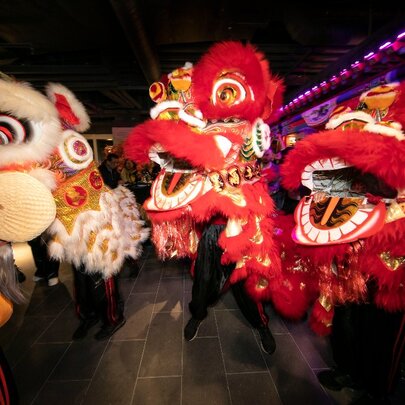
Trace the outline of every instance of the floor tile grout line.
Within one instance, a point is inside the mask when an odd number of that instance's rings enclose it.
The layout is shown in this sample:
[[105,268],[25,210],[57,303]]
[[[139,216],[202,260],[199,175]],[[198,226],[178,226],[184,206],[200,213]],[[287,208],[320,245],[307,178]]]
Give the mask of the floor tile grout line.
[[[304,361],[307,365],[311,372],[314,376],[315,377],[315,381],[318,381],[317,375],[316,374],[314,370],[309,363],[307,359],[307,358],[302,351],[300,346],[292,333],[289,330],[289,333],[292,339],[300,354]],[[324,387],[318,382],[318,383],[322,390],[325,394],[328,399],[333,403],[335,402],[335,400],[328,392],[325,387]]]
[[52,380],[54,379],[48,379],[47,383],[58,383],[63,382],[61,383],[68,382],[89,382],[92,380],[88,378],[84,379],[84,378],[82,379],[58,379]]
[[271,373],[271,371],[268,365],[268,363],[262,349],[261,350],[261,346],[258,340],[257,334],[256,334],[254,329],[252,327],[251,330],[254,336],[254,338],[258,346],[263,360],[266,366],[267,372],[268,376],[269,374],[270,379],[273,384],[275,391],[280,401],[280,403],[283,403],[276,383]]
[[136,377],[135,380],[130,403],[131,404],[133,403],[138,380],[142,364],[143,359],[147,344],[147,340],[149,336],[149,334],[153,319],[154,319],[155,309],[157,298],[161,282],[163,273],[163,269],[161,266],[160,271],[160,276],[158,284],[156,289],[153,307],[152,310],[145,338],[145,341],[140,359]]
[[[111,345],[114,341],[112,340],[112,336],[111,336],[108,341],[103,350],[95,368],[93,374],[87,387],[85,391],[82,399],[81,404],[85,401],[88,391],[93,381],[94,376],[96,375],[97,371],[99,368],[103,358],[107,350]],[[139,275],[143,268],[143,264],[140,269],[140,271],[131,289],[130,293],[125,301],[125,304],[127,301],[129,296],[130,296],[135,284],[138,279]]]
[[[125,299],[125,303],[127,302],[129,297],[132,293],[136,284],[138,281],[140,275],[143,271],[145,264],[145,262],[147,258],[149,256],[149,252],[148,251],[148,255],[143,261],[142,264],[139,269],[139,272],[133,283],[130,291],[126,300]],[[138,260],[137,263],[139,263]]]
[[230,401],[230,405],[232,405],[233,401],[232,400],[231,392],[229,384],[228,374],[227,373],[224,355],[222,347],[222,344],[218,326],[218,320],[215,311],[212,311],[212,312],[214,316],[214,321],[216,326],[218,338],[219,345],[224,372],[227,387],[228,395]]
[[[89,384],[88,385],[86,389],[82,399],[81,404],[85,401],[87,394],[93,380],[94,376],[95,376],[103,358],[107,350],[107,349],[112,343],[113,341],[111,336],[105,346],[103,351],[96,366]],[[126,303],[134,287],[143,268],[143,263],[137,276],[135,281],[128,296],[125,301],[125,303]]]
[[93,381],[94,376],[96,375],[97,371],[100,366],[102,360],[104,356],[104,355],[111,343],[111,336],[104,348],[98,361],[91,378],[89,383],[84,393],[81,403],[82,404],[86,398],[88,391]]
[[138,377],[138,380],[154,379],[167,378],[177,378],[181,377],[181,374],[177,375],[161,375],[153,376],[141,377],[143,376]]
[[256,370],[258,371],[252,371],[234,372],[228,372],[225,374],[230,375],[243,375],[248,374],[246,375],[253,374],[268,374],[268,370],[264,371]]
[[71,301],[70,301],[61,309],[57,315],[55,315],[53,320],[49,325],[38,337],[34,342],[33,344],[39,343],[38,342],[38,341],[44,334],[56,321],[69,306],[71,303]]
[[[301,356],[308,367],[310,369],[316,380],[317,382],[318,380],[317,376],[314,371],[314,370],[309,363],[307,359],[307,358],[302,351],[300,346],[297,342],[293,334],[290,333],[290,335]],[[323,386],[319,383],[320,386],[325,390]]]
[[50,377],[60,363],[71,346],[72,344],[72,342],[70,342],[70,343],[66,348],[61,356],[54,366],[41,386],[37,392],[35,396],[31,402],[33,405],[36,399],[40,394],[42,390],[48,381]]
[[[63,312],[70,304],[70,302],[66,304],[64,308],[60,310],[58,314],[54,316],[54,318],[42,332],[32,343],[28,348],[28,349],[16,362],[13,366],[12,369],[14,370],[25,357],[27,354],[35,344],[42,344],[42,343],[38,342],[38,341],[46,331],[50,329],[50,328],[56,321]],[[56,343],[54,342],[43,342],[44,345],[45,344]],[[21,327],[20,325],[16,334],[17,335]],[[66,341],[62,343],[66,343],[69,341]],[[25,317],[24,315],[24,319],[25,321]]]
[[187,274],[189,273],[183,273],[182,280],[182,296],[183,304],[182,302],[183,309],[182,313],[183,311],[182,334],[181,356],[181,368],[180,389],[180,405],[184,404],[183,403],[183,389],[184,363],[184,352],[185,348],[184,331],[185,324],[186,318],[185,303],[186,298],[185,295],[186,281],[185,274],[189,275]]
[[[43,298],[39,303],[32,308],[33,311],[35,311],[42,305],[43,305],[46,300],[53,295],[55,295],[57,292],[58,288],[56,288],[53,290],[44,297]],[[37,285],[37,282],[34,282],[34,285],[30,295],[28,294],[27,295],[27,302],[31,302],[32,297],[34,293],[34,291]],[[24,294],[26,291],[24,288],[23,290]],[[29,303],[27,308],[28,310],[29,305]],[[47,288],[45,286],[45,285],[43,287]],[[41,285],[40,288],[42,287]]]

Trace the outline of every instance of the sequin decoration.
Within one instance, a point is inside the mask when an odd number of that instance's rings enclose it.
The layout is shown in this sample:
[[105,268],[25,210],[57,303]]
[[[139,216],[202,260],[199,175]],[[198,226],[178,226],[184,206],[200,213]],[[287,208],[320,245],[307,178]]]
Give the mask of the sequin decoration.
[[65,195],[64,195],[66,203],[70,206],[76,208],[83,206],[86,202],[88,194],[84,188],[80,186],[70,186],[72,187],[67,187],[65,190]]
[[82,171],[71,177],[55,191],[54,196],[57,208],[57,217],[66,228],[69,233],[72,232],[77,216],[81,213],[83,209],[99,211],[100,209],[99,202],[100,190],[108,192],[108,188],[102,185],[97,191],[89,181],[92,172],[97,172],[93,162],[87,169]]
[[386,267],[391,271],[395,271],[400,267],[404,265],[405,265],[405,256],[392,257],[389,251],[386,252],[383,252],[379,255],[381,260],[382,260]]
[[82,156],[86,155],[87,153],[87,145],[80,140],[76,140],[73,144],[73,148],[77,155]]
[[100,190],[103,186],[103,184],[104,184],[101,176],[99,172],[95,170],[94,170],[90,172],[89,177],[89,182],[92,187],[96,190]]

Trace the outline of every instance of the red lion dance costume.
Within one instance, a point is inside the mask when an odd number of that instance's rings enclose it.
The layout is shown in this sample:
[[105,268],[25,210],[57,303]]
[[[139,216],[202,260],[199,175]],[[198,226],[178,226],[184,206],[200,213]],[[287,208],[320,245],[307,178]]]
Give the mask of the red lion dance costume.
[[[296,190],[303,184],[310,192],[300,202],[294,213],[295,224],[291,234],[292,219],[284,216],[279,217],[284,261],[284,282],[290,279],[290,287],[277,297],[287,298],[276,303],[280,310],[294,301],[300,283],[311,286],[307,291],[318,291],[309,322],[315,332],[321,335],[331,334],[335,359],[342,374],[348,373],[359,385],[376,395],[385,395],[393,385],[405,344],[405,186],[405,138],[401,124],[405,122],[405,84],[391,83],[373,88],[363,93],[353,106],[339,106],[329,119],[325,130],[304,139],[288,154],[281,168],[282,182],[287,189]],[[329,373],[325,385],[343,388],[334,382],[342,375]]]
[[[193,271],[194,278],[193,297],[190,307],[193,317],[185,330],[185,339],[190,340],[196,335],[199,323],[206,315],[206,307],[215,300],[217,292],[225,285],[239,286],[239,294],[248,301],[254,315],[247,320],[261,332],[262,341],[270,333],[261,302],[271,298],[272,291],[279,282],[280,262],[277,250],[273,243],[273,203],[260,176],[260,166],[258,162],[270,144],[270,130],[263,120],[270,118],[279,107],[283,87],[281,81],[271,76],[267,61],[252,46],[234,42],[225,42],[214,45],[194,67],[188,64],[168,75],[162,82],[154,83],[150,89],[150,95],[157,104],[151,111],[152,119],[134,128],[124,144],[124,151],[127,157],[138,162],[147,162],[150,158],[163,168],[152,186],[151,198],[143,204],[153,225],[153,239],[160,257],[164,259],[171,257],[190,257],[195,260]],[[266,351],[270,353],[275,349],[274,339]],[[208,277],[211,285],[201,285]],[[206,232],[208,228],[212,231],[209,236]]]

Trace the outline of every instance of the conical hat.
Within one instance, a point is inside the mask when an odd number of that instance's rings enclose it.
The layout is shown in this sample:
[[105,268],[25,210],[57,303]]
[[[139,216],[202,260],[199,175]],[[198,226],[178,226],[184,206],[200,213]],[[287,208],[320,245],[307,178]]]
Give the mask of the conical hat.
[[19,172],[0,172],[0,240],[12,242],[23,242],[33,239],[41,233],[51,224],[55,217],[56,213],[56,206],[51,192],[46,186],[33,177],[27,174]]

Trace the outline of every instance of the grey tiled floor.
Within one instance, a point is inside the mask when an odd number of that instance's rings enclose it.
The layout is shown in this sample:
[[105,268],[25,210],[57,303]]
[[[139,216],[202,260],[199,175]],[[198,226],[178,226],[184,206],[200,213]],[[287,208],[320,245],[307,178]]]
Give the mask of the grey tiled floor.
[[[271,319],[270,324],[278,346],[272,357],[261,353],[257,333],[251,329],[239,311],[231,293],[226,294],[216,306],[210,310],[208,318],[202,323],[197,338],[190,342],[184,342],[182,335],[183,328],[189,317],[187,306],[191,293],[191,281],[186,263],[181,261],[161,262],[157,260],[151,247],[146,248],[140,261],[141,271],[135,280],[122,273],[120,280],[120,289],[125,301],[126,324],[109,341],[99,342],[93,339],[96,328],[82,342],[72,342],[71,336],[78,324],[73,308],[72,297],[72,276],[70,266],[63,264],[60,273],[61,284],[52,287],[31,281],[34,270],[31,253],[27,244],[15,245],[15,254],[17,262],[28,277],[23,285],[29,299],[26,305],[16,307],[12,318],[0,331],[0,342],[12,367],[21,397],[21,404],[53,405],[76,404],[200,405],[228,404],[237,405],[267,405],[334,404],[345,405],[357,394],[349,390],[335,392],[324,390],[317,381],[316,373],[332,365],[331,357],[327,338],[316,337],[304,322],[293,323],[282,320],[268,308]],[[401,400],[394,400],[392,404],[401,405]],[[405,398],[405,390],[396,396]]]

